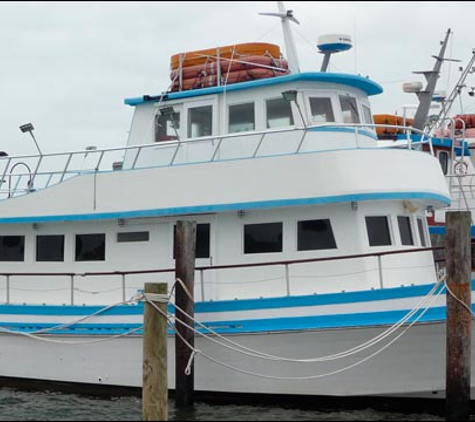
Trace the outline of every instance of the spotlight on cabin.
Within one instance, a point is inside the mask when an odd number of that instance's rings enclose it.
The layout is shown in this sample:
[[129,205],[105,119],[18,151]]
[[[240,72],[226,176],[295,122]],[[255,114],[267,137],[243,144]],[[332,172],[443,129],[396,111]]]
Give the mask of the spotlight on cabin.
[[19,127],[22,133],[24,133],[29,132],[35,144],[40,156],[42,156],[42,153],[37,142],[35,137],[33,133],[34,127],[32,123],[26,123],[28,124],[24,124]]
[[290,90],[282,92],[282,95],[285,100],[289,102],[296,102],[297,98],[297,91],[295,90]]
[[162,116],[172,116],[176,113],[175,112],[173,107],[164,107],[166,108],[161,108],[159,111]]

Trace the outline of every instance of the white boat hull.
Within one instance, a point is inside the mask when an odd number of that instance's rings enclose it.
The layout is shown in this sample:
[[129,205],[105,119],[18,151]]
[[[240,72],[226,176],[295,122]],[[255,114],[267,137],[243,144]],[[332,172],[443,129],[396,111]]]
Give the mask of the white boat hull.
[[[295,363],[261,360],[224,349],[201,337],[196,338],[195,345],[203,354],[224,363],[256,375],[240,373],[218,365],[197,354],[195,365],[195,388],[197,392],[332,396],[346,397],[355,396],[381,396],[435,398],[442,398],[445,385],[445,323],[428,323],[411,327],[402,337],[380,353],[370,358],[382,345],[340,360],[320,363]],[[22,336],[2,334],[0,371],[3,377],[12,378],[121,387],[142,387],[142,336],[136,336],[111,340],[101,336],[54,336],[55,340],[87,342],[92,339],[97,342],[77,345],[43,342]],[[302,331],[298,332],[233,335],[229,338],[242,345],[271,354],[290,358],[305,359],[335,354],[359,345],[381,333],[383,328],[361,328]],[[169,336],[168,359],[168,381],[170,390],[175,388],[174,338]],[[472,379],[475,379],[475,372],[472,365]],[[475,398],[475,386],[471,394]],[[289,377],[293,380],[278,379]]]

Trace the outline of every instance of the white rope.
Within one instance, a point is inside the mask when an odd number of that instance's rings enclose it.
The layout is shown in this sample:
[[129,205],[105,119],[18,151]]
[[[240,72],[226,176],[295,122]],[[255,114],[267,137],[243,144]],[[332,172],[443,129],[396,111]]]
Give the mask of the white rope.
[[314,363],[345,358],[369,348],[384,340],[396,331],[420,310],[424,306],[426,301],[430,299],[440,286],[443,280],[439,280],[427,295],[418,302],[417,306],[405,315],[402,319],[385,331],[374,338],[360,345],[346,351],[333,355],[323,357],[308,359],[293,359],[266,354],[238,344],[229,339],[224,337],[192,317],[175,305],[172,305],[188,318],[192,320],[211,334],[219,338],[223,342],[231,344],[239,349],[228,346],[198,330],[190,326],[183,321],[176,319],[180,323],[197,334],[202,336],[210,341],[230,350],[249,356],[262,359],[300,363]]
[[[35,334],[31,333],[26,333],[4,329],[5,328],[0,327],[0,334],[8,334],[22,336],[49,343],[63,344],[68,345],[89,344],[110,341],[131,335],[143,329],[143,326],[130,330],[126,333],[121,334],[112,336],[107,336],[107,338],[104,338],[92,340],[72,341],[62,340],[58,340],[49,338],[41,337]],[[57,333],[53,335],[58,335]]]
[[449,287],[446,280],[445,282],[444,280],[445,287],[450,295],[467,310],[471,314],[472,318],[475,317],[475,314],[469,306],[457,297]]
[[[297,381],[312,380],[338,374],[360,365],[381,353],[385,350],[401,337],[420,320],[430,307],[430,303],[417,318],[401,333],[387,344],[380,349],[363,359],[350,365],[328,373],[302,377],[282,377],[256,373],[244,370],[225,363],[211,357],[201,352],[200,350],[196,349],[184,339],[182,335],[173,327],[175,332],[189,349],[193,351],[193,352],[214,363],[229,369],[243,374],[266,379],[278,380]],[[170,323],[170,317],[154,304],[150,303],[166,318]],[[434,296],[432,296],[432,302],[441,294],[442,289]]]

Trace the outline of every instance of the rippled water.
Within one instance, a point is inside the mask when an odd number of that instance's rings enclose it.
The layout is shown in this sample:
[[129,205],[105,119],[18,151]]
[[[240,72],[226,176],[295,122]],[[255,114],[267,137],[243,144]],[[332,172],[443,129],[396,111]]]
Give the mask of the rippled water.
[[[26,392],[9,389],[0,389],[0,421],[19,421],[38,420],[59,421],[128,420],[142,420],[141,399],[132,397],[121,397],[109,399],[99,399],[71,394],[65,394],[50,392]],[[291,421],[388,421],[445,421],[445,416],[421,413],[405,413],[385,412],[369,408],[360,410],[340,410],[336,409],[323,411],[296,409],[288,409],[274,406],[240,405],[214,405],[197,402],[191,411],[175,410],[174,401],[170,399],[168,420],[173,421],[232,421]]]

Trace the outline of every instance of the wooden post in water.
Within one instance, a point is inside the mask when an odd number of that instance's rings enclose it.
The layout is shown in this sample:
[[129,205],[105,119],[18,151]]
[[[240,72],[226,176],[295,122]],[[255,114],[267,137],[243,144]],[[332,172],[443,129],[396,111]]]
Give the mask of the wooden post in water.
[[[143,385],[142,389],[143,409],[143,420],[148,421],[166,421],[168,417],[168,394],[167,371],[167,319],[150,304],[146,302],[144,309],[143,361]],[[145,294],[158,295],[162,295],[166,298],[167,290],[167,284],[160,284],[146,283],[144,290]],[[167,303],[163,302],[155,302],[155,305],[166,314],[167,310]]]
[[446,344],[447,348],[446,365],[446,421],[453,421],[470,420],[471,348],[471,236],[471,213],[467,211],[446,212],[446,249],[447,271],[447,286],[455,297],[448,290],[446,294],[447,308],[447,323]]
[[194,365],[192,361],[190,368],[190,373],[186,375],[186,369],[189,364],[192,353],[190,346],[194,348],[194,332],[182,325],[177,321],[182,321],[193,328],[194,324],[194,299],[193,301],[196,245],[196,222],[190,221],[178,221],[176,226],[175,243],[176,262],[175,273],[177,281],[176,288],[176,297],[175,304],[189,316],[185,316],[179,309],[176,309],[176,328],[178,333],[183,337],[184,341],[177,334],[175,342],[175,351],[176,365],[175,370],[176,394],[175,403],[178,408],[183,408],[192,406],[194,402]]

